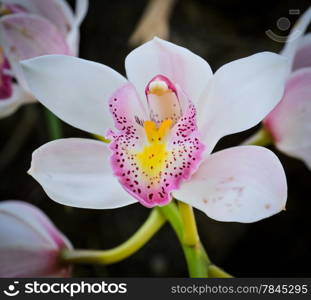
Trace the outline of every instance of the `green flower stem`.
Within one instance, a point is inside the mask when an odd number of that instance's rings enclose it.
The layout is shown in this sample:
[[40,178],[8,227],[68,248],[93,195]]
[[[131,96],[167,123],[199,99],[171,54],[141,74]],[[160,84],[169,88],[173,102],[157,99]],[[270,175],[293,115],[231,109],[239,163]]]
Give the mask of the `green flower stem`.
[[48,127],[50,140],[53,140],[62,138],[63,136],[61,121],[50,111],[47,109],[45,109],[45,113]]
[[243,142],[242,145],[249,145],[266,146],[271,145],[273,142],[273,138],[271,134],[263,127],[262,127],[252,136]]
[[212,278],[230,278],[234,277],[217,266],[212,264],[212,265],[209,266],[208,269],[209,276]]
[[167,220],[157,208],[153,209],[148,218],[145,222],[138,230],[135,234],[122,244],[114,248],[107,250],[70,250],[66,249],[61,252],[61,260],[66,263],[82,263],[111,264],[121,261],[128,257],[136,252],[145,245],[164,224]]
[[174,230],[179,240],[182,240],[183,230],[183,222],[176,205],[172,200],[170,203],[162,207],[158,207],[158,208],[166,218],[169,222]]
[[206,253],[205,250],[200,242],[197,245],[193,246],[182,245],[185,256],[187,263],[190,278],[208,278],[209,276],[208,270],[208,266],[210,262]]
[[198,233],[195,219],[193,209],[191,206],[183,202],[179,201],[178,200],[178,205],[180,214],[184,224],[183,241],[184,244],[190,246],[194,246],[198,244],[200,239]]
[[[208,277],[208,268],[210,261],[203,247],[198,238],[192,239],[191,236],[194,230],[195,221],[190,219],[193,217],[194,219],[193,213],[189,212],[189,209],[183,206],[181,212],[186,214],[182,216],[175,203],[171,201],[171,203],[163,207],[159,208],[168,220],[173,228],[180,242],[185,256],[190,277],[195,278],[204,278]],[[183,222],[190,221],[191,225],[191,229],[192,233],[185,233],[188,224]],[[189,240],[184,241],[185,235],[188,239],[189,236]]]

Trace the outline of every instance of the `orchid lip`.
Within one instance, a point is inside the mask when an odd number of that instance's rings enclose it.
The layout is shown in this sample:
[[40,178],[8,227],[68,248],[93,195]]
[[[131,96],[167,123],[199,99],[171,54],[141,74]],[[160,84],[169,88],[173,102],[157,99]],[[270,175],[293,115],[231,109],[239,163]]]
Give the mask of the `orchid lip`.
[[[195,119],[196,115],[195,107],[183,93],[178,93],[178,90],[170,80],[162,75],[156,75],[146,86],[146,96],[149,108],[149,118],[141,123],[136,120],[147,119],[136,109],[131,110],[127,101],[133,101],[134,87],[128,84],[117,90],[110,100],[109,107],[115,121],[116,126],[119,131],[117,133],[111,132],[109,137],[112,141],[110,147],[112,152],[111,163],[114,173],[125,190],[147,207],[160,206],[167,204],[172,198],[171,192],[177,189],[182,181],[188,179],[201,163],[204,146],[200,141]],[[184,107],[188,107],[182,112],[181,107],[181,102],[185,103]],[[126,111],[124,107],[129,107]]]

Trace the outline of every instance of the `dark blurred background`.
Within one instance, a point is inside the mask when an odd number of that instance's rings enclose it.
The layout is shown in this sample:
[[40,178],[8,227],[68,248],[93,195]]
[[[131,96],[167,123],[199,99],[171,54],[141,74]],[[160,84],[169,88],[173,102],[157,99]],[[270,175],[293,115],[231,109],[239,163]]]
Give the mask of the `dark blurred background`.
[[[196,211],[199,230],[202,241],[211,259],[236,277],[311,277],[311,173],[302,162],[289,158],[277,152],[286,170],[289,187],[289,196],[286,211],[270,218],[253,224],[223,223],[212,220],[200,212]],[[27,201],[40,207],[66,235],[73,243],[76,248],[106,249],[117,245],[127,239],[139,227],[149,214],[149,210],[138,204],[115,210],[104,210],[68,209],[50,200],[43,191],[39,184],[25,173],[30,164],[32,151],[49,140],[44,113],[40,104],[25,106],[10,117],[0,120],[0,200],[15,199]],[[227,62],[265,50],[278,52],[284,45],[271,40],[264,32],[269,29],[279,35],[286,36],[289,32],[278,29],[277,20],[282,17],[287,17],[293,25],[298,16],[288,14],[290,9],[299,9],[302,14],[311,1],[287,1],[181,0],[176,4],[171,20],[171,41],[188,48],[206,59],[214,70]],[[126,1],[122,0],[90,0],[90,9],[81,29],[81,57],[106,64],[124,74],[124,59],[131,49],[128,45],[128,39],[143,11],[147,1],[137,0]],[[109,266],[75,266],[74,276],[111,276],[117,277],[138,276],[142,277],[159,276],[186,277],[187,273],[182,251],[170,226],[166,225],[144,248],[125,261]],[[216,148],[220,149],[238,144],[250,135],[254,130],[224,138]],[[65,137],[84,137],[85,133],[63,124]]]

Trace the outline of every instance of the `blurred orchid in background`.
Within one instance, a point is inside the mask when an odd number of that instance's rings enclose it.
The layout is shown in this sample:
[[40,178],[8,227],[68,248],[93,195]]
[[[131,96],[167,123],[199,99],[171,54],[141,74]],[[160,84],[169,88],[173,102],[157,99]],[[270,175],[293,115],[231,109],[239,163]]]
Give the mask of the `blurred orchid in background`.
[[0,103],[0,118],[5,117],[11,114],[21,105],[35,100],[28,88],[22,73],[19,62],[21,60],[47,54],[55,54],[78,55],[79,41],[79,27],[87,11],[88,4],[88,0],[77,0],[75,14],[65,0],[2,0],[0,3]]
[[[278,105],[265,119],[263,123],[264,127],[271,135],[274,143],[279,150],[289,155],[303,160],[311,170],[311,33],[303,35],[311,20],[311,8],[309,8],[302,16],[292,30],[289,36],[288,41],[281,54],[289,58],[289,69],[290,73],[287,79],[285,93],[281,101]],[[294,38],[298,31],[300,38]]]
[[0,249],[0,277],[69,277],[71,272],[71,267],[62,265],[59,259],[60,251],[66,249],[72,249],[71,244],[65,236],[54,226],[46,215],[40,210],[34,206],[22,201],[4,201],[0,203],[0,234],[1,238]]
[[108,146],[102,142],[85,139],[62,139],[45,144],[34,152],[29,172],[43,187],[50,198],[62,204],[79,207],[103,209],[121,207],[138,201],[148,207],[167,204],[174,197],[203,211],[212,218],[222,221],[253,222],[270,216],[284,209],[287,196],[287,186],[284,171],[277,157],[270,150],[255,146],[245,146],[230,148],[210,155],[218,140],[224,136],[245,130],[258,124],[279,102],[283,94],[287,72],[287,60],[282,56],[268,52],[259,53],[224,65],[214,75],[205,60],[184,48],[163,40],[156,38],[134,50],[127,56],[125,64],[128,80],[107,66],[68,56],[54,55],[31,59],[22,63],[25,77],[33,94],[49,109],[64,121],[80,129],[99,135],[107,135],[112,141]]
[[150,40],[156,36],[163,39],[169,39],[170,34],[169,21],[172,12],[175,4],[176,0],[150,0],[146,7],[137,25],[129,39],[129,44],[132,46],[137,46],[146,42]]

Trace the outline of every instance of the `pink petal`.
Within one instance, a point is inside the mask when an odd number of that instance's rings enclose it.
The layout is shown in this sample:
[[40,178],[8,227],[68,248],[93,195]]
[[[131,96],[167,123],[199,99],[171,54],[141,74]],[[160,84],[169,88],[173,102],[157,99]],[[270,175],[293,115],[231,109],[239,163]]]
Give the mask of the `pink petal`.
[[264,126],[270,131],[273,136],[277,147],[282,151],[291,156],[302,159],[311,169],[311,127],[310,123],[311,117],[311,68],[306,68],[304,69],[300,69],[293,73],[292,74],[286,84],[286,90],[281,102],[278,105],[267,117],[264,122]]
[[74,21],[74,17],[71,9],[67,2],[63,0],[3,0],[2,3],[9,5],[17,5],[24,9],[26,12],[40,16],[45,18],[52,22],[58,29],[62,34],[65,37],[70,29]]
[[300,68],[311,67],[311,34],[307,34],[301,38],[298,46],[296,51],[293,63],[293,70],[296,70]]
[[59,251],[65,248],[73,248],[67,239],[38,208],[24,202],[18,201],[5,201],[0,203],[0,235],[1,239],[0,250],[0,277],[34,277],[38,276],[43,277],[55,275],[62,276],[68,272],[70,267],[61,266],[58,259]]
[[276,105],[280,101],[283,94],[287,73],[287,59],[279,55],[268,52],[263,52],[231,62],[223,66],[218,70],[210,81],[206,90],[202,95],[197,107],[198,111],[198,125],[201,132],[203,141],[207,147],[206,152],[210,153],[219,139],[224,136],[246,130],[258,124]]
[[7,57],[10,63],[14,73],[22,87],[27,87],[24,79],[19,61],[30,58],[47,54],[68,54],[69,50],[65,39],[55,26],[46,19],[35,15],[25,14],[20,13],[20,14],[7,15],[0,19],[0,30],[1,42]]
[[18,4],[4,4],[5,0],[4,0],[2,4],[2,6],[6,11],[7,9],[10,14],[13,13],[13,14],[17,13],[24,13],[28,11],[23,7]]
[[66,1],[62,0],[29,0],[33,6],[33,10],[31,12],[36,14],[47,19],[57,27],[64,37],[66,37],[72,26],[74,22],[74,18],[73,13],[71,8]]
[[[88,7],[88,0],[76,0],[75,3],[76,10],[74,15],[71,8],[66,1],[62,0],[6,0],[2,1],[7,6],[12,6],[19,7],[26,12],[40,16],[47,19],[56,26],[58,30],[66,40],[69,46],[71,55],[78,55],[79,41],[79,27],[86,14]],[[14,8],[14,12],[18,12],[18,10]]]
[[154,38],[154,39],[133,50],[127,57],[125,63],[126,70],[129,81],[133,83],[137,89],[139,94],[142,99],[148,82],[158,74],[162,74],[171,80],[175,84],[179,85],[192,100],[195,104],[212,75],[210,67],[206,61],[185,48],[176,45],[158,38]]
[[[146,136],[140,121],[135,123],[135,117],[130,115],[131,119],[128,118],[129,112],[122,110],[129,107],[134,100],[132,87],[127,85],[116,92],[112,97],[110,103],[110,109],[115,118],[116,126],[120,130],[116,133],[111,132],[112,141],[110,147],[113,153],[111,158],[111,162],[114,173],[123,187],[127,191],[147,207],[152,207],[156,205],[166,205],[171,199],[171,192],[179,187],[180,183],[191,176],[196,170],[201,160],[201,156],[204,146],[200,143],[196,126],[196,112],[193,104],[188,101],[188,107],[181,119],[170,130],[170,124],[166,129],[168,133],[154,139]],[[161,126],[168,120],[166,120],[156,129],[156,123],[154,130],[161,130]],[[185,97],[185,95],[179,93],[178,97]],[[136,109],[133,113],[139,112]]]
[[185,182],[180,189],[174,192],[174,196],[178,199],[205,212],[210,217],[219,221],[248,223],[257,221],[271,216],[279,212],[284,209],[286,203],[287,193],[287,187],[285,174],[281,164],[277,157],[269,150],[262,147],[254,146],[239,146],[220,151],[210,155],[188,182]]

